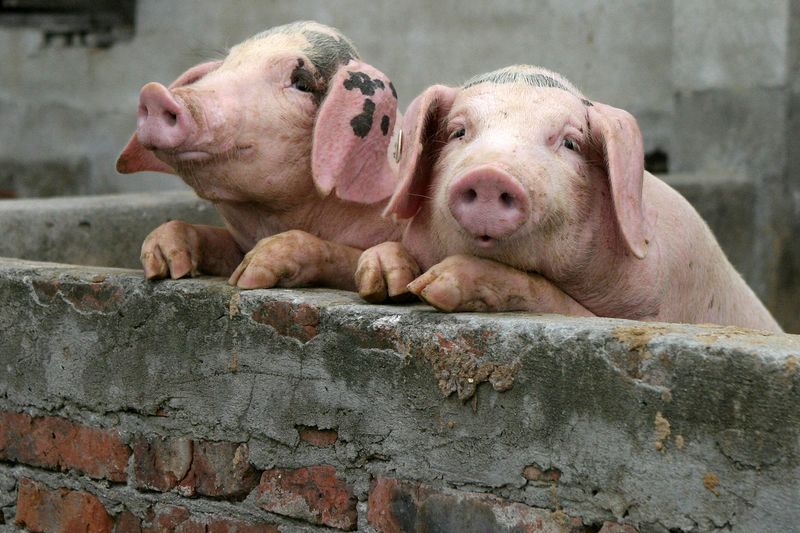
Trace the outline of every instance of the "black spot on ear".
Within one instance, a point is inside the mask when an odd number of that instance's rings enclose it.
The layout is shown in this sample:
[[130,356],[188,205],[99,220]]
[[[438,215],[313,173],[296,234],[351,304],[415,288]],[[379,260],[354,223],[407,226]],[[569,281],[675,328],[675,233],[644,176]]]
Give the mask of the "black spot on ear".
[[344,88],[347,90],[359,89],[364,96],[373,96],[376,89],[385,89],[385,85],[381,79],[371,79],[365,72],[356,72],[348,71],[349,79],[345,80],[343,84]]
[[368,98],[364,102],[362,113],[356,116],[351,120],[350,124],[355,135],[361,138],[365,138],[371,129],[373,121],[373,117],[375,109],[375,103]]
[[381,122],[381,130],[384,136],[386,136],[387,135],[390,123],[390,117],[387,115],[383,115]]
[[390,81],[389,86],[390,88],[393,96],[396,100],[397,98],[397,93],[393,84]]

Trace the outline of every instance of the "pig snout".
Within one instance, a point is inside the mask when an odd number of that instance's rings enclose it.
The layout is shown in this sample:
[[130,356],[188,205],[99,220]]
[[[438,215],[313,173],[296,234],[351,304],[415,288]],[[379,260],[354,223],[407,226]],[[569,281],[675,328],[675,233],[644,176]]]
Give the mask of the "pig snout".
[[176,99],[166,87],[157,83],[148,83],[141,89],[137,123],[137,136],[140,143],[148,149],[167,150],[172,150],[184,144],[196,128],[195,124],[188,110],[180,101]]
[[518,180],[503,170],[490,167],[484,167],[466,172],[451,183],[448,195],[448,206],[454,218],[466,231],[483,243],[489,243],[493,240],[510,236],[527,220],[530,210],[530,204],[528,196]]

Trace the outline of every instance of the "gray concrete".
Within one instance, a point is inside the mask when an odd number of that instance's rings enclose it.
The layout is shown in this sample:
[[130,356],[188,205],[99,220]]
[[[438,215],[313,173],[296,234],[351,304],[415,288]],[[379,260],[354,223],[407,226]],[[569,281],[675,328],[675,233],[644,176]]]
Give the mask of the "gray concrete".
[[[256,468],[329,463],[345,474],[362,498],[370,476],[384,475],[492,493],[537,507],[560,509],[593,525],[614,517],[636,525],[642,531],[791,531],[800,521],[800,375],[797,370],[800,338],[731,328],[640,323],[618,320],[518,314],[440,314],[425,306],[366,306],[352,293],[321,290],[236,291],[217,278],[146,283],[139,272],[0,260],[0,407],[55,414],[136,433],[144,429],[211,440],[248,441]],[[298,447],[297,425],[338,429],[339,440],[334,448]],[[525,481],[521,470],[532,464],[561,471],[558,483]],[[285,318],[300,310],[306,319]]]
[[103,50],[53,43],[46,45],[40,31],[0,27],[0,46],[5,60],[0,65],[0,186],[5,161],[23,164],[14,175],[19,195],[58,194],[43,182],[37,192],[36,165],[43,161],[81,170],[73,184],[65,183],[61,194],[107,193],[182,188],[180,180],[155,173],[134,177],[117,175],[114,170],[115,158],[133,131],[139,90],[148,81],[170,82],[187,67],[213,56],[251,35],[266,28],[299,19],[315,19],[338,27],[353,39],[364,58],[386,72],[395,82],[403,107],[426,86],[438,82],[457,84],[476,74],[514,63],[535,63],[563,72],[591,95],[637,113],[647,126],[648,145],[666,143],[670,132],[664,123],[671,109],[670,61],[672,7],[670,2],[632,0],[570,4],[550,0],[534,3],[517,1],[494,3],[449,0],[433,3],[423,0],[398,3],[382,0],[373,2],[306,0],[292,2],[139,0],[134,39]]
[[203,224],[223,225],[213,205],[196,197],[192,192],[174,191],[154,194],[134,194],[57,198],[42,200],[0,200],[0,256],[87,265],[139,268],[139,248],[147,234],[161,224],[174,219]]

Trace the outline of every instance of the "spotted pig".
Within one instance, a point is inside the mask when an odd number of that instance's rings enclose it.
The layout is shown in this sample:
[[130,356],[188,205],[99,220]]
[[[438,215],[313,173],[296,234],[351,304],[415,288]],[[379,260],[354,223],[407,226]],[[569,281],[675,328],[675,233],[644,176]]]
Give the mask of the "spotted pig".
[[397,95],[388,77],[360,59],[354,45],[336,29],[312,22],[297,22],[265,31],[233,47],[224,59],[203,63],[188,70],[168,87],[154,82],[144,85],[139,96],[137,130],[117,160],[117,171],[124,173],[150,170],[177,174],[200,196],[213,202],[224,220],[225,228],[171,221],[155,229],[143,242],[141,258],[147,279],[203,274],[230,276],[229,281],[243,288],[315,284],[354,289],[353,272],[362,249],[399,236],[399,227],[379,216],[396,184],[396,164],[389,149],[397,132]]

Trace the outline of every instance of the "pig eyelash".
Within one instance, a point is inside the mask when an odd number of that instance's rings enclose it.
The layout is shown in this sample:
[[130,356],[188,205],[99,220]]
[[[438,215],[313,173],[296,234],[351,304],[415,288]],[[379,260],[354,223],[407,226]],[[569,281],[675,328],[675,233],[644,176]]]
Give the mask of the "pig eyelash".
[[449,136],[448,141],[451,141],[457,139],[462,138],[465,136],[466,132],[465,128],[462,127],[452,132]]
[[565,138],[563,141],[563,146],[568,149],[577,153],[581,153],[581,149],[579,144],[574,140],[573,139]]
[[433,197],[426,195],[415,193],[408,193],[409,196],[417,197],[422,198],[429,200],[431,200],[434,198]]

